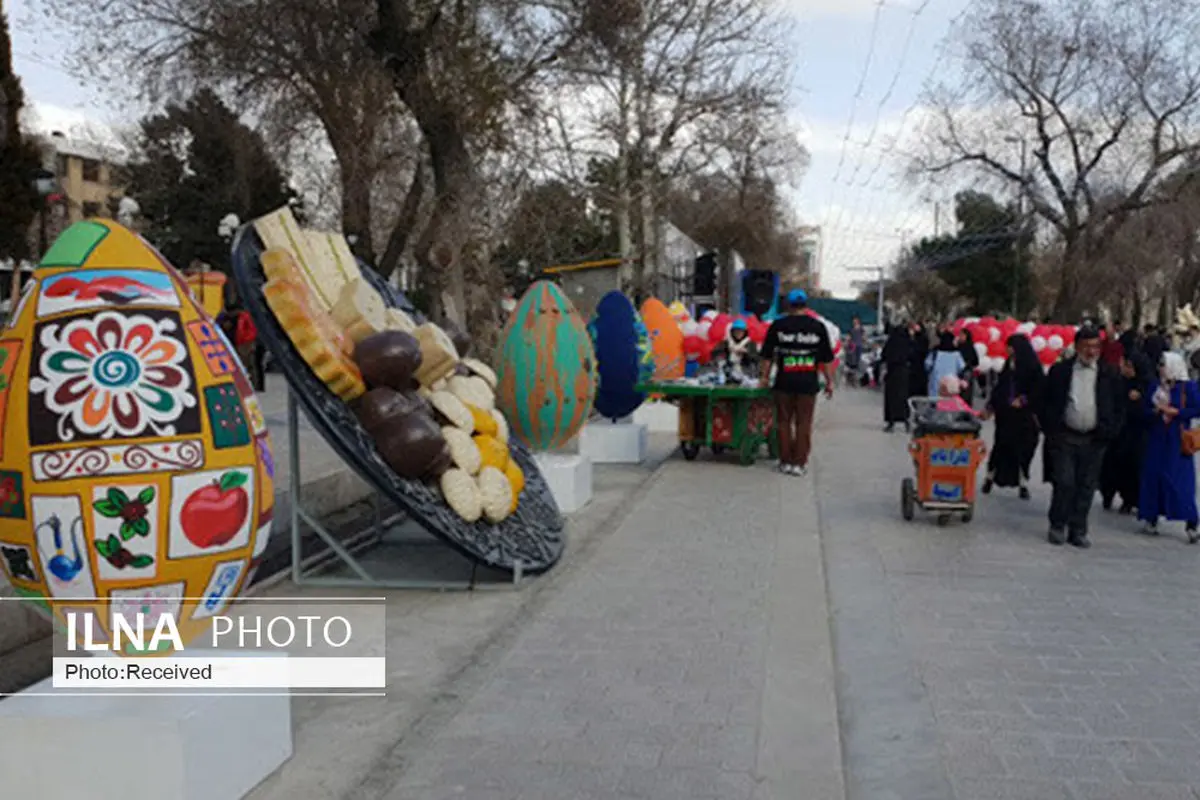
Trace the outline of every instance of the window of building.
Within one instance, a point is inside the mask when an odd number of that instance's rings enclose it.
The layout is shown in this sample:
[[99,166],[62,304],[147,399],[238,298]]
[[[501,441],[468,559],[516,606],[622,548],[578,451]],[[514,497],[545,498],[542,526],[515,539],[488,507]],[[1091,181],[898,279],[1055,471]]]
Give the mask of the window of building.
[[65,180],[68,178],[69,168],[69,160],[67,156],[63,154],[58,154],[56,160],[56,175],[61,180]]
[[100,182],[100,171],[101,165],[99,161],[92,159],[84,159],[82,167],[82,177],[84,181],[95,182]]
[[101,215],[101,204],[97,202],[89,202],[91,201],[82,203],[82,214],[85,219],[97,217]]

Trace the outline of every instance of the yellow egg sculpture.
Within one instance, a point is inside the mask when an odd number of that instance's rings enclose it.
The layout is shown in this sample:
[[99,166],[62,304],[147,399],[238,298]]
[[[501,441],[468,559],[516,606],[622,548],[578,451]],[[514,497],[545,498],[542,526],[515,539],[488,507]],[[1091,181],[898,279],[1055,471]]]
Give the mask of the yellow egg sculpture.
[[0,339],[0,564],[17,593],[35,600],[61,622],[70,613],[92,629],[99,644],[112,635],[112,616],[119,611],[130,621],[143,612],[148,639],[162,612],[170,612],[184,642],[199,634],[238,594],[266,546],[272,519],[274,466],[264,416],[245,373],[223,333],[192,297],[184,278],[141,238],[112,221],[96,220],[75,223],[54,243],[24,291]]

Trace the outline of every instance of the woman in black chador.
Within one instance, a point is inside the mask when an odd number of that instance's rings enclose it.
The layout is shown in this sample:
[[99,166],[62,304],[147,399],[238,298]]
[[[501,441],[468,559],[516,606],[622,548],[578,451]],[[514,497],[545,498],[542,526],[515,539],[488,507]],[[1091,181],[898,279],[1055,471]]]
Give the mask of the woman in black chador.
[[1003,487],[1018,487],[1021,499],[1030,499],[1028,486],[1030,467],[1041,435],[1036,415],[1045,376],[1036,354],[1028,338],[1020,334],[1013,334],[1007,341],[1008,358],[988,401],[987,412],[995,418],[994,440],[988,463],[988,471],[982,490],[986,494],[996,485]]
[[1136,335],[1131,330],[1121,337],[1122,353],[1120,371],[1124,381],[1126,410],[1125,423],[1119,435],[1106,449],[1101,475],[1100,490],[1104,509],[1111,509],[1115,497],[1119,495],[1121,500],[1120,513],[1129,515],[1138,504],[1145,431],[1145,396],[1155,375],[1154,366],[1138,346]]
[[909,397],[922,397],[927,396],[927,389],[928,375],[926,367],[926,360],[931,348],[928,331],[922,324],[914,324],[911,335],[912,343],[910,355],[910,364],[908,384],[908,391]]
[[896,423],[904,423],[907,430],[910,364],[912,355],[912,342],[908,329],[902,325],[894,325],[889,332],[887,341],[880,356],[885,370],[883,381],[884,385],[884,405],[885,431],[892,432]]

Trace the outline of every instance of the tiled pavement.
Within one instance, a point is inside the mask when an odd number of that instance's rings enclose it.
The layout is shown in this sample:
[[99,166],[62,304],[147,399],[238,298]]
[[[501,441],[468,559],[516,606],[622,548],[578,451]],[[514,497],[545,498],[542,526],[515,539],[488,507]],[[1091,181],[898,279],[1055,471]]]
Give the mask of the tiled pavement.
[[882,434],[876,393],[844,393],[819,416],[817,468],[808,482],[782,479],[760,468],[670,462],[616,532],[565,573],[476,691],[465,687],[456,713],[421,737],[411,731],[353,795],[391,800],[634,800],[763,800],[1197,800],[1200,796],[1200,549],[1175,536],[1141,539],[1129,520],[1095,510],[1092,549],[1054,548],[1044,542],[1047,488],[1038,483],[1028,503],[1007,492],[981,499],[974,522],[940,528],[927,516],[905,524],[899,514],[899,481],[910,472],[905,436]]
[[899,516],[899,480],[909,473],[905,436],[881,434],[877,394],[846,394],[824,417],[816,478],[829,576],[848,795],[851,800],[994,800],[1196,800],[1200,795],[1200,547],[1188,547],[1177,535],[1148,540],[1134,533],[1131,520],[1093,510],[1093,549],[1053,548],[1044,541],[1049,490],[1039,482],[1029,503],[1006,491],[981,499],[974,522],[939,528],[929,516],[905,524]]
[[562,582],[479,689],[431,740],[400,745],[409,752],[391,768],[368,777],[355,796],[396,800],[593,800],[770,800],[793,797],[801,784],[808,799],[841,798],[842,785],[827,612],[812,491],[766,468],[676,461],[667,465],[626,521]]

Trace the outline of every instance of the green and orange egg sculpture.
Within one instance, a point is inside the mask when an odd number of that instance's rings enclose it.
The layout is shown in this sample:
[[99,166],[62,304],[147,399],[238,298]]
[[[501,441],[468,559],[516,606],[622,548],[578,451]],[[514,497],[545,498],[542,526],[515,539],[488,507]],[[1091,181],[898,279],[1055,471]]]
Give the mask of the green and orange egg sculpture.
[[591,340],[584,322],[570,301],[556,284],[540,280],[531,286],[515,308],[502,334],[496,366],[498,382],[496,404],[509,421],[513,437],[535,451],[546,451],[561,447],[577,434],[591,414],[597,383],[596,361]]

